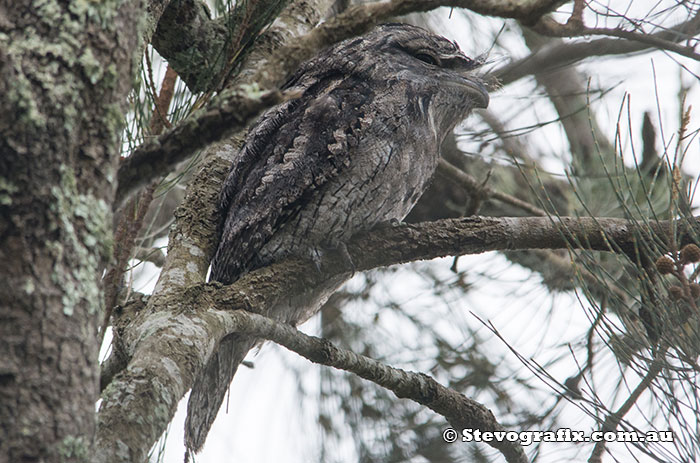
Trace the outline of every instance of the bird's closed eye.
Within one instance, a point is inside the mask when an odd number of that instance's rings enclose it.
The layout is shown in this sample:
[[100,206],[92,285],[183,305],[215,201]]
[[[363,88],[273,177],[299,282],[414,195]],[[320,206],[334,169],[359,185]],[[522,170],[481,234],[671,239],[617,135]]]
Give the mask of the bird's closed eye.
[[427,53],[418,53],[414,54],[415,58],[428,64],[436,66],[439,66],[439,62],[438,59],[431,55]]

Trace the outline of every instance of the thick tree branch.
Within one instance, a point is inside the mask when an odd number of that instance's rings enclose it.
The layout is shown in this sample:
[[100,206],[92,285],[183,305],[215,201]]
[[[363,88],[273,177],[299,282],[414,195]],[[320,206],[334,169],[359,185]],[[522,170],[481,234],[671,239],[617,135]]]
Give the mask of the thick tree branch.
[[203,148],[227,135],[245,128],[263,111],[269,107],[282,101],[282,94],[276,91],[260,92],[253,89],[240,87],[223,93],[213,101],[207,108],[192,115],[161,135],[143,144],[121,163],[118,173],[118,186],[114,209],[118,208],[135,191],[167,173],[171,167],[185,159],[197,150]]
[[[147,450],[145,443],[154,441],[171,418],[178,401],[192,385],[195,377],[223,337],[231,333],[226,321],[216,307],[239,308],[284,321],[284,314],[271,312],[282,298],[289,298],[347,274],[349,264],[341,254],[330,254],[318,273],[308,261],[292,259],[249,273],[233,284],[222,288],[220,284],[195,284],[187,288],[173,288],[166,295],[152,296],[150,302],[159,297],[159,304],[127,315],[127,326],[117,329],[126,335],[120,340],[124,355],[132,360],[107,388],[100,414],[100,447],[106,454],[109,449],[123,448]],[[410,225],[388,226],[354,237],[348,245],[348,251],[357,270],[366,270],[383,266],[450,255],[473,254],[494,250],[579,248],[632,253],[640,236],[654,235],[656,240],[667,243],[672,229],[671,222],[652,222],[646,228],[638,223],[621,219],[570,218],[555,219],[547,217],[507,218],[471,217]],[[146,422],[140,418],[143,409],[164,411],[156,422]],[[686,241],[700,227],[694,222],[692,231],[679,222],[680,242]],[[174,274],[167,278],[184,280],[185,275]]]
[[253,80],[265,88],[272,88],[280,85],[289,74],[298,67],[300,63],[311,57],[321,49],[335,42],[367,32],[377,24],[405,14],[429,11],[443,6],[463,8],[485,15],[519,19],[525,24],[532,24],[563,2],[558,0],[533,0],[518,2],[506,2],[487,0],[390,0],[352,6],[342,13],[321,24],[309,33],[281,49],[273,57],[278,66],[272,69],[261,69]]
[[[681,243],[689,242],[700,229],[700,223],[674,223],[667,221],[641,223],[618,218],[525,217],[469,217],[414,224],[387,225],[355,236],[346,246],[356,270],[364,271],[380,267],[453,255],[476,254],[497,250],[557,249],[585,249],[612,252],[632,253],[640,237],[653,237],[657,241],[668,244],[671,230],[676,229]],[[351,270],[345,258],[339,253],[329,253],[322,264],[322,271],[309,271],[311,263],[300,259],[289,259],[249,273],[233,284],[223,287],[218,283],[207,284],[205,288],[221,288],[215,297],[199,289],[187,294],[194,295],[194,305],[207,305],[210,299],[215,298],[235,308],[241,308],[265,315],[268,308],[284,295],[321,284]],[[136,344],[128,349],[131,356]],[[137,336],[132,342],[139,343]]]
[[380,11],[385,11],[387,16],[397,16],[415,12],[422,12],[431,10],[442,6],[446,7],[465,8],[480,14],[505,18],[517,19],[526,23],[537,20],[546,14],[552,11],[565,2],[565,0],[528,0],[512,1],[490,0],[392,0],[385,9],[381,9],[380,2],[374,3]]

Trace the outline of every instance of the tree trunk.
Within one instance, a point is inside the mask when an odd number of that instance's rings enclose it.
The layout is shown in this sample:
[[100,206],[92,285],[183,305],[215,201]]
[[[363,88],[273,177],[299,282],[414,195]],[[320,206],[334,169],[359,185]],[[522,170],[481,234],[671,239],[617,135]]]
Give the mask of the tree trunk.
[[38,5],[3,1],[0,7],[0,270],[0,461],[89,461],[95,429],[95,403],[98,397],[98,354],[97,325],[102,309],[101,272],[111,252],[111,215],[124,105],[139,51],[143,13],[141,2],[133,1],[106,4],[47,1]]

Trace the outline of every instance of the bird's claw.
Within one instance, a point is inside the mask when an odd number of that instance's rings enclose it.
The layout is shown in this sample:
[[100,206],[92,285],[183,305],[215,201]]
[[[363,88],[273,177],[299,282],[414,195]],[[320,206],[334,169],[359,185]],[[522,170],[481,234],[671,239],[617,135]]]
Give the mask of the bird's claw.
[[405,225],[405,223],[395,218],[392,218],[387,221],[383,221],[376,224],[374,228],[376,229],[380,229],[397,228]]

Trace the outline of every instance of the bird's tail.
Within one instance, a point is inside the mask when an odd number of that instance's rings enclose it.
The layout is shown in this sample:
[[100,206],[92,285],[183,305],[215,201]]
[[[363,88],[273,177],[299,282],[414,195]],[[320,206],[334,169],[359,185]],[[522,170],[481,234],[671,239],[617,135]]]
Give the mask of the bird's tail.
[[[236,370],[250,349],[261,341],[255,336],[232,333],[224,338],[202,371],[195,380],[189,400],[185,430],[185,442],[188,454],[198,452],[203,446],[209,431],[216,417]],[[334,292],[351,276],[349,272],[331,277],[322,283],[296,292],[291,297],[279,299],[264,315],[278,322],[295,326],[305,321],[317,312],[330,295]]]
[[189,399],[185,429],[185,442],[188,452],[198,452],[203,446],[209,431],[215,419],[238,366],[243,360],[249,351],[260,341],[254,337],[235,333],[222,339],[218,349],[212,356],[202,372],[196,379]]

